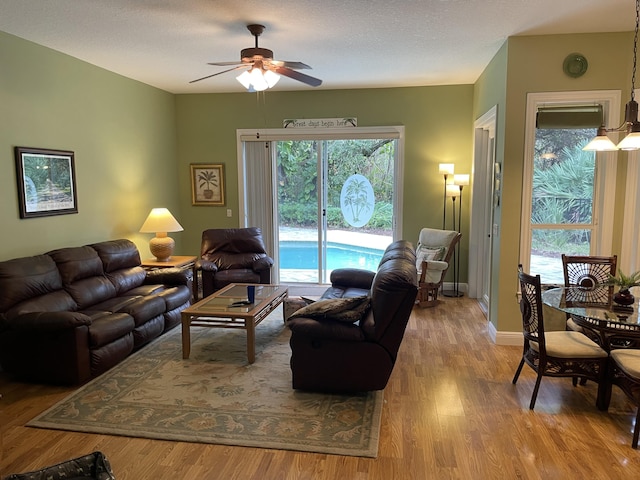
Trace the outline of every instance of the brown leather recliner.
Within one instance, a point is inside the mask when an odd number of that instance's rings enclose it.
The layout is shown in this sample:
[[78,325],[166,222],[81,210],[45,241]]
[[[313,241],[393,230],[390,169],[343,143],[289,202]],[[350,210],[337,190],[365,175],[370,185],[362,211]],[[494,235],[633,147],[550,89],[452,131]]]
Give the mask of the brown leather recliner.
[[247,228],[221,229],[210,229],[203,231],[200,257],[196,263],[196,277],[200,273],[202,284],[203,297],[210,295],[216,291],[232,283],[242,283],[269,284],[271,280],[271,271],[274,261],[266,252],[260,228],[253,227]]
[[332,286],[323,294],[322,299],[345,298],[361,295],[369,295],[371,308],[358,322],[354,323],[293,315],[286,323],[291,330],[290,344],[292,353],[291,359],[292,381],[294,389],[325,392],[358,392],[384,389],[392,372],[417,293],[416,255],[411,243],[401,240],[391,244],[386,250],[376,273],[351,268],[335,270],[332,275]]

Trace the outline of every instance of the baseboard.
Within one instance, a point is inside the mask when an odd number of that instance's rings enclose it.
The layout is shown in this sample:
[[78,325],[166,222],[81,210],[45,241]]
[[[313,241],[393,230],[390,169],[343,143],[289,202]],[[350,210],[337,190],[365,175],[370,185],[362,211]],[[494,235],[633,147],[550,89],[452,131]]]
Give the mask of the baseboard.
[[488,331],[489,335],[491,339],[496,345],[513,346],[521,346],[523,343],[523,337],[522,332],[515,332],[497,331],[493,323],[489,322]]
[[[455,284],[452,282],[443,282],[441,290],[444,291],[454,291],[455,289]],[[458,291],[463,293],[467,293],[468,291],[468,284],[464,283],[459,283],[458,286]]]

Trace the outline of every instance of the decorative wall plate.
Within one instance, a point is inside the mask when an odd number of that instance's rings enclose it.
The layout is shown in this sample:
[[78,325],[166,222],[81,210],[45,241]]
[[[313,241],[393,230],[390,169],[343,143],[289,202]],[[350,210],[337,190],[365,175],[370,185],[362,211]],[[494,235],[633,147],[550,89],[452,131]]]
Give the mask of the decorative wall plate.
[[586,72],[588,68],[588,64],[587,60],[585,56],[579,53],[571,53],[564,59],[563,66],[563,70],[566,75],[573,78],[577,78],[581,76]]

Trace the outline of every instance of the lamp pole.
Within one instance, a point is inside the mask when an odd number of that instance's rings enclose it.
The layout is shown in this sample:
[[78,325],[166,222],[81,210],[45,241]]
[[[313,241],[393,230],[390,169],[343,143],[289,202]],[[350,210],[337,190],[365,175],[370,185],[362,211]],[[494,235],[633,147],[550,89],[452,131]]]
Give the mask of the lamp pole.
[[444,175],[444,183],[443,206],[443,220],[442,227],[443,231],[446,227],[445,225],[446,223],[446,209],[447,187],[447,183],[448,175],[454,175],[454,164],[450,163],[439,163],[439,173]]

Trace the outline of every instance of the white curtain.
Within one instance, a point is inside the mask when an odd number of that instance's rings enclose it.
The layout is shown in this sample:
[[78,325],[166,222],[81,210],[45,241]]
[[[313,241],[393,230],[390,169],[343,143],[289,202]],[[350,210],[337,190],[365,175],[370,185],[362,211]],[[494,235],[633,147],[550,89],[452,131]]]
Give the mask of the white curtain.
[[[273,173],[274,163],[272,153],[274,143],[266,141],[243,141],[244,159],[244,193],[245,217],[244,222],[246,227],[257,227],[261,228],[267,251],[275,260],[276,251],[275,247],[277,240],[274,220],[276,213],[276,207],[274,203],[274,177]],[[271,276],[275,279],[279,278],[275,275]]]

